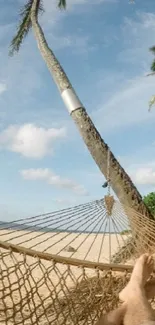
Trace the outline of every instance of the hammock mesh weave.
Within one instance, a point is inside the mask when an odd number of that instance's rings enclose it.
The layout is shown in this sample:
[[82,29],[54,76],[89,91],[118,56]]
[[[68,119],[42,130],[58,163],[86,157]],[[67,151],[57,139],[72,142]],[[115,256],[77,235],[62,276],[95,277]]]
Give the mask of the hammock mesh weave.
[[0,324],[27,324],[31,325],[42,324],[64,325],[71,324],[94,324],[101,314],[119,305],[118,293],[128,281],[134,261],[141,253],[147,252],[154,253],[155,231],[155,222],[139,214],[132,209],[123,206],[111,197],[105,197],[104,199],[51,213],[7,223],[0,222]]

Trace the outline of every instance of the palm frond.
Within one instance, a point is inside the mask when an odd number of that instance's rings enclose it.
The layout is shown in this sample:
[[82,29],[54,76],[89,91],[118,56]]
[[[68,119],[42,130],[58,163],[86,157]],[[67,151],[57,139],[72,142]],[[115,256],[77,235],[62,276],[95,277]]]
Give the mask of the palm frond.
[[[28,0],[28,1],[21,10],[19,14],[20,18],[19,24],[18,24],[17,28],[17,32],[15,36],[13,38],[11,42],[9,54],[10,55],[12,56],[15,52],[18,52],[23,41],[27,35],[32,26],[31,21],[31,10],[33,2],[33,0]],[[43,11],[43,7],[42,0],[38,0],[38,9],[37,7],[38,13]]]
[[149,49],[155,56],[155,46],[154,46]]
[[66,9],[66,0],[59,0],[58,5],[59,8],[62,9]]
[[149,102],[149,112],[154,104],[155,106],[155,96],[152,96],[152,97]]
[[151,65],[151,71],[155,72],[155,61],[154,59]]

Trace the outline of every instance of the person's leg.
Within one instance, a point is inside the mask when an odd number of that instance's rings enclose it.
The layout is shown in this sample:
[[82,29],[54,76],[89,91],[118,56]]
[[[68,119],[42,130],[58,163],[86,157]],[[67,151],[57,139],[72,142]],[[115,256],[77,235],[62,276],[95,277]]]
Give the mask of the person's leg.
[[107,314],[101,316],[101,318],[97,321],[96,325],[122,325],[123,323],[123,321],[127,306],[126,303],[123,303],[121,306],[116,309],[115,309]]
[[[96,325],[121,325],[123,324],[123,320],[125,316],[125,314],[127,310],[127,304],[125,303],[123,303],[119,308],[115,309],[107,314],[101,316],[99,320],[97,321]],[[155,296],[155,279],[153,279],[146,283],[146,284],[144,288],[147,299],[151,299],[152,298]]]
[[137,260],[132,272],[130,280],[124,289],[119,293],[119,297],[121,301],[127,301],[129,298],[130,297],[134,298],[137,293],[141,292],[142,288],[144,291],[145,284],[146,286],[147,281],[151,274],[153,270],[153,261],[152,257],[147,254],[142,254]]
[[[100,319],[97,321],[96,325],[121,325],[123,324],[123,320],[125,316],[127,309],[127,304],[125,303],[123,303],[120,307],[112,311],[105,315],[102,315]],[[145,283],[150,274],[152,270],[152,259],[149,259],[147,262],[147,270],[143,270],[143,275],[144,297],[145,295],[147,299],[150,299],[154,297],[155,295],[155,279],[153,279],[148,282],[145,285]],[[131,284],[132,281],[134,281],[134,277],[138,271],[139,267],[139,261],[141,261],[140,264],[143,260],[144,263],[145,258],[143,257],[141,257],[137,262],[135,266],[132,274],[131,279],[129,283],[126,288],[122,290],[121,294],[120,292],[120,297],[123,302],[124,298],[126,301],[125,292],[124,290],[128,290],[127,289],[128,286],[129,289],[129,284]],[[135,295],[131,303],[132,303],[133,306]],[[128,312],[130,312],[130,309],[128,309]],[[130,315],[126,316],[129,317],[130,317]],[[124,294],[122,294],[123,292],[124,291]],[[149,272],[146,271],[150,270],[149,271]]]
[[124,317],[124,322],[123,320],[124,325],[140,325],[149,322],[154,322],[151,324],[155,324],[155,317],[154,312],[149,303],[145,292],[145,288],[144,288],[149,277],[153,270],[153,261],[152,257],[151,257],[146,254],[144,254],[138,259],[136,263],[129,282],[127,286],[121,291],[119,295],[120,299],[126,303],[127,304],[127,308]]

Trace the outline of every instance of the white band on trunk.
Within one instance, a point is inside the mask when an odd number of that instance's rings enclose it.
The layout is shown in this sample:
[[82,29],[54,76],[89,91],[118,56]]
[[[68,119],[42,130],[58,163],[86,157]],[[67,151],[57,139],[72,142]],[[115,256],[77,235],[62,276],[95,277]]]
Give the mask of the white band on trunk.
[[83,106],[78,97],[74,91],[73,89],[68,89],[64,90],[61,94],[63,100],[69,112],[70,113],[71,113],[75,110],[79,108],[83,107]]

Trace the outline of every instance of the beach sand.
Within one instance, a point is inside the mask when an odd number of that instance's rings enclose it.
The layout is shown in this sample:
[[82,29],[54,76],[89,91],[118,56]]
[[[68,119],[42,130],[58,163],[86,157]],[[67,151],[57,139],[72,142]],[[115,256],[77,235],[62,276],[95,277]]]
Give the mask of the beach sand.
[[[109,263],[111,257],[124,245],[127,238],[126,234],[122,236],[118,234],[97,234],[99,235],[93,234],[89,234],[69,233],[64,232],[60,233],[49,233],[45,234],[41,232],[36,232],[16,231],[0,230],[0,240],[27,248],[42,252],[48,253],[65,257],[69,257],[81,260],[104,263]],[[0,265],[3,269],[11,267],[12,263],[12,259],[6,250],[5,266],[0,259]],[[33,272],[35,279],[39,279],[43,271],[39,271],[38,267],[34,267]],[[35,262],[35,258],[28,256],[27,255],[26,260],[28,264],[31,268]],[[58,268],[61,275],[66,270],[66,266],[62,264],[58,263]],[[51,262],[42,259],[42,264],[46,269],[51,266]],[[72,271],[74,269],[73,273],[77,278],[80,272],[77,267],[72,267]],[[55,274],[52,275],[52,280],[54,284],[57,284],[58,278],[59,277]],[[15,254],[17,261],[21,261],[24,258],[19,254]],[[88,268],[86,271],[90,277],[94,272],[93,270]],[[70,246],[75,249],[75,252],[68,252],[67,249]],[[129,262],[129,264],[133,264],[132,258]],[[69,285],[69,278],[65,282]],[[1,253],[5,250],[1,249]]]
[[[83,279],[90,280],[88,279],[98,275],[97,270],[83,268],[82,266],[69,266],[64,264],[56,263],[52,261],[40,260],[36,257],[24,256],[23,254],[13,253],[0,248],[0,266],[1,272],[0,291],[2,306],[1,318],[6,322],[5,317],[5,310],[10,308],[10,315],[12,315],[16,303],[16,309],[20,311],[16,315],[16,321],[31,314],[33,309],[37,308],[37,310],[46,309],[54,299],[63,297]],[[19,231],[5,230],[0,230],[0,241],[6,241],[10,243],[42,252],[46,252],[52,254],[56,254],[67,257],[72,257],[80,260],[84,260],[93,262],[108,263],[110,256],[114,255],[122,245],[124,245],[127,238],[125,235],[107,234],[89,234],[69,233],[65,232],[59,233],[48,233]],[[70,245],[76,252],[68,252],[67,250]],[[21,317],[21,300],[23,305],[22,311],[25,315]],[[129,263],[133,264],[132,259]],[[30,301],[30,307],[27,301]],[[36,316],[34,313],[34,320]],[[51,313],[51,318],[53,314]],[[25,324],[27,324],[25,319]]]
[[[69,257],[73,257],[78,259],[104,263],[109,263],[110,259],[125,243],[129,235],[112,234],[78,233],[61,232],[59,233],[48,232],[46,233],[42,232],[14,230],[5,230],[1,229],[0,232],[0,241],[6,241],[13,244],[18,245],[35,250],[52,254],[57,254],[63,256]],[[70,252],[67,251],[70,246],[76,251]]]

